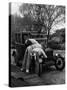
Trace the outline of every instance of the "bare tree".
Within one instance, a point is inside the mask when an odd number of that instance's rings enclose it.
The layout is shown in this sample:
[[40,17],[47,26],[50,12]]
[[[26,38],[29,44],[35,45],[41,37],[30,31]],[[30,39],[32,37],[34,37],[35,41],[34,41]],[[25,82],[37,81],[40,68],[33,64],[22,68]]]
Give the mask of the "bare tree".
[[22,5],[21,5],[19,9],[21,13],[25,16],[27,16],[31,18],[33,18],[31,19],[37,23],[36,25],[38,25],[39,30],[39,34],[41,32],[42,28],[43,26],[45,31],[46,29],[47,31],[47,42],[48,42],[50,34],[50,31],[53,26],[54,25],[58,23],[63,20],[65,24],[65,6],[60,6],[50,5],[36,4],[24,4]]

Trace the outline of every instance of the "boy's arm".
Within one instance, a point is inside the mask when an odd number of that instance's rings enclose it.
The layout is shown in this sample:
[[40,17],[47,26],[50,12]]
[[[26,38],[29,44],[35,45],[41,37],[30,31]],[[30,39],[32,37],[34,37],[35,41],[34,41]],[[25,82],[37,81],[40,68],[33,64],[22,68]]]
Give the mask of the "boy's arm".
[[47,56],[43,50],[42,49],[42,53],[45,58],[47,58]]

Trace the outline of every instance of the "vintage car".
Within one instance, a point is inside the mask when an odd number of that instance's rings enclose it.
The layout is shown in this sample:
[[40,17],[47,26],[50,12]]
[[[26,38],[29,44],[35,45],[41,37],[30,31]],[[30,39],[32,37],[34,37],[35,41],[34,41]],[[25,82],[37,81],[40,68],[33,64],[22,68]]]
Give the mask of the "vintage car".
[[[31,58],[30,71],[30,72],[34,71],[33,72],[38,74],[40,76],[43,71],[44,71],[45,67],[55,66],[57,70],[63,70],[65,66],[65,61],[63,57],[59,54],[53,55],[53,50],[49,48],[47,48],[46,47],[45,52],[47,56],[47,59],[43,58],[43,56],[39,56],[39,58],[36,57],[38,56],[34,53],[31,54]],[[24,40],[24,35],[26,39],[26,35],[28,38],[31,38],[30,32],[21,32],[23,33],[19,32],[21,33],[17,32],[19,33],[15,33],[15,38],[16,36],[15,43],[16,52],[15,55],[15,61],[16,65],[21,67],[22,63],[22,62],[26,48],[24,44],[25,38]],[[41,38],[41,42],[42,40],[45,41],[45,39],[43,38]],[[38,58],[38,60],[35,61],[35,56],[37,60]],[[40,40],[39,38],[38,40]]]
[[15,47],[16,51],[14,57],[15,55],[15,62],[17,66],[21,67],[22,63],[22,62],[26,48],[24,44],[26,37],[29,37],[30,39],[30,32],[16,32],[15,35]]
[[33,39],[37,40],[40,44],[43,40],[46,44],[46,38],[44,38],[42,37],[46,35],[44,33],[40,34],[40,36],[41,38],[38,37],[39,34],[36,33],[36,31],[33,31],[32,33],[29,31],[22,31],[20,32],[16,32],[15,35],[15,43],[16,55],[13,55],[17,57],[15,57],[15,61],[17,66],[21,66],[22,64],[22,62],[26,48],[24,44],[26,39],[31,38],[35,38]]
[[[31,54],[32,60],[31,62],[32,62],[32,64],[31,64],[31,69],[34,69],[30,71],[33,71],[36,73],[40,76],[41,74],[44,71],[45,68],[49,68],[50,66],[55,66],[56,69],[60,71],[64,69],[65,66],[65,60],[64,57],[61,56],[60,54],[57,53],[55,55],[53,55],[53,50],[49,48],[45,49],[45,52],[47,56],[47,58],[45,58],[43,56],[39,56],[39,58],[37,58],[37,54],[35,54],[35,52]],[[35,61],[35,56],[38,60]],[[35,63],[33,64],[33,63]],[[35,65],[33,66],[33,65]],[[35,68],[34,67],[35,66]],[[36,56],[35,55],[36,55]]]

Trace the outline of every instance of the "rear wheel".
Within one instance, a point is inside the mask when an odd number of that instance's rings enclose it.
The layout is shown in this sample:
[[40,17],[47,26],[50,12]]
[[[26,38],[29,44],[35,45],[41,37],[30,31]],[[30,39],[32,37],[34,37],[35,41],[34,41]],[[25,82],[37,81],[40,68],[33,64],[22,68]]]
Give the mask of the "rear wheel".
[[65,62],[63,58],[60,57],[59,56],[55,62],[55,66],[57,70],[63,70],[65,66]]

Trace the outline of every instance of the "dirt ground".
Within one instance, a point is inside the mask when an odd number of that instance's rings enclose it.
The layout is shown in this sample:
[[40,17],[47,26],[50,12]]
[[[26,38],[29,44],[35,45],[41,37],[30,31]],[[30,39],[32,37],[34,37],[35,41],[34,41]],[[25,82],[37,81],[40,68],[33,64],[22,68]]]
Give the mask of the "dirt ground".
[[65,84],[65,70],[61,71],[57,71],[53,66],[50,70],[44,72],[40,77],[38,75],[34,74],[26,74],[23,72],[21,72],[19,67],[12,65],[11,66],[11,86],[14,87],[26,86],[30,86],[43,85],[52,85]]
[[[57,71],[54,66],[49,69],[49,70],[43,72],[45,73],[41,73],[43,74],[39,77],[37,74],[25,74],[25,73],[20,71],[20,68],[12,64],[11,65],[11,75],[10,79],[11,77],[10,81],[11,80],[10,84],[12,84],[9,86],[16,87],[27,86],[31,86],[44,85],[52,85],[65,84],[65,69],[62,71]],[[59,53],[60,53],[64,56],[62,57],[65,57],[65,51],[60,52],[62,51],[54,51],[54,54]],[[12,63],[14,63],[14,59],[15,58],[11,57],[12,61]]]

